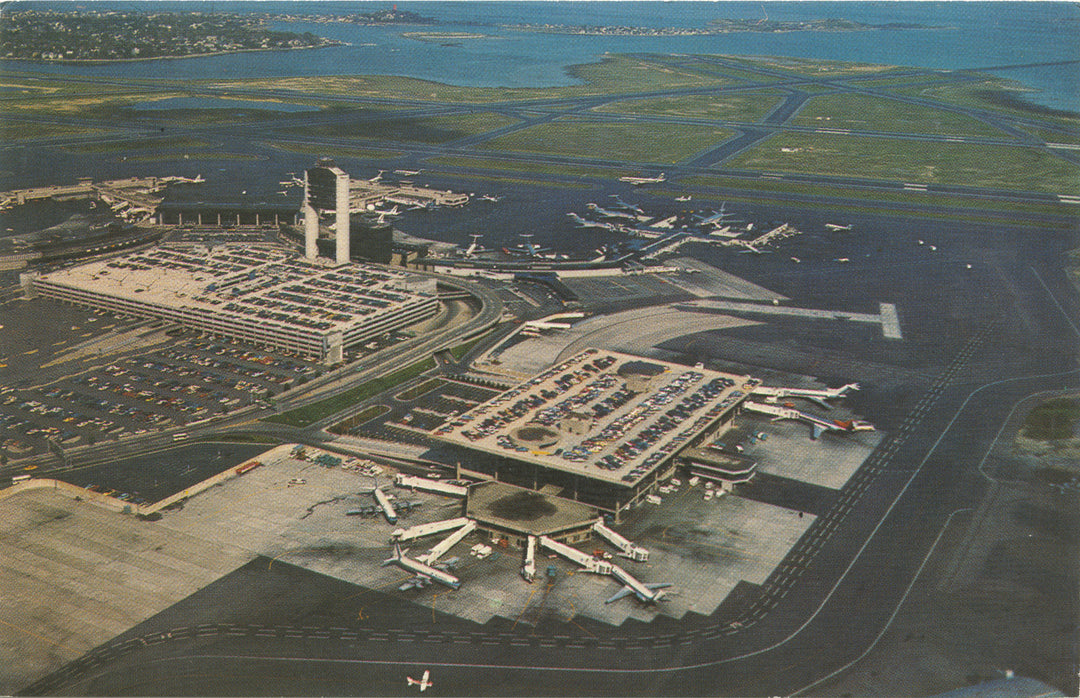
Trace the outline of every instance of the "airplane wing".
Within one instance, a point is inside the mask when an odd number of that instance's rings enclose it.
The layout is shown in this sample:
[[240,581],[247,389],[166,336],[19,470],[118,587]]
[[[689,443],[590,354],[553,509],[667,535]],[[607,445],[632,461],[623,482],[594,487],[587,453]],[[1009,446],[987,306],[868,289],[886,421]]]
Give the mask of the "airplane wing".
[[826,409],[832,409],[832,406],[823,399],[812,396],[802,395],[803,399],[813,402],[821,406]]
[[605,600],[604,604],[609,604],[614,602],[625,597],[634,591],[628,586],[624,586],[621,590],[617,592],[606,600]]

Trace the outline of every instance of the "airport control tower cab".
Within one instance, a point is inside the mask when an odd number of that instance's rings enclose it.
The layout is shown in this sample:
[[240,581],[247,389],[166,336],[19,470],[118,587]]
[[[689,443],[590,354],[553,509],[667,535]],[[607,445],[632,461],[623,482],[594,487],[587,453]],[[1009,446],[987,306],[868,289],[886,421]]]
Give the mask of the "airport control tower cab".
[[320,226],[320,217],[324,214],[333,211],[335,215],[336,264],[348,264],[350,257],[350,179],[348,174],[336,166],[330,158],[321,158],[315,167],[305,170],[305,189],[303,205],[305,240],[305,256],[311,260],[318,256],[317,240]]

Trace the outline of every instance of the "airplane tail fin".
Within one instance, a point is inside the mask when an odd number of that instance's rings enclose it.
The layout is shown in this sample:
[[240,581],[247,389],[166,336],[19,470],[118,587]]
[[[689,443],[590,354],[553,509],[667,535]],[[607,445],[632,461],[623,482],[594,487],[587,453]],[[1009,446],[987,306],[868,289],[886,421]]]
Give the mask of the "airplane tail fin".
[[814,440],[818,439],[824,431],[824,427],[817,424],[812,424],[812,434],[811,438]]
[[382,566],[386,566],[394,563],[398,561],[403,557],[404,553],[401,548],[399,542],[395,541],[394,543],[394,547],[392,556],[381,563]]

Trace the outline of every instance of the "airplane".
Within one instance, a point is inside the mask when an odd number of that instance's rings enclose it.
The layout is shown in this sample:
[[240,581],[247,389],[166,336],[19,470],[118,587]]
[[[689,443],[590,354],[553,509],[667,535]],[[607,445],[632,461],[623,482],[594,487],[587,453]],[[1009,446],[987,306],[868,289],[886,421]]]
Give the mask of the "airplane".
[[795,263],[801,263],[801,259],[793,256],[789,258]]
[[288,194],[287,190],[282,190],[277,192],[280,195],[286,195]]
[[938,248],[934,245],[930,245],[929,248],[932,251],[936,251],[937,249]]
[[696,214],[693,216],[698,227],[716,226],[720,226],[726,223],[726,219],[732,215],[726,212],[726,201],[721,206],[719,211],[707,216]]
[[613,211],[605,209],[594,203],[588,203],[586,207],[598,215],[604,218],[615,218],[636,221],[636,217],[632,214],[618,211]]
[[852,225],[843,225],[828,223],[824,226],[828,229],[835,232],[840,231],[848,231],[852,229]]
[[385,223],[387,218],[395,218],[400,215],[396,206],[392,209],[387,211],[381,211],[373,212],[377,224],[381,225]]
[[422,506],[422,502],[403,501],[397,502],[392,502],[382,487],[377,485],[369,490],[363,490],[358,494],[372,494],[388,522],[392,524],[397,522],[399,514],[405,515],[414,508]]
[[666,181],[666,173],[662,173],[655,177],[646,177],[624,176],[619,178],[619,181],[625,182],[637,186],[648,184],[658,183]]
[[615,226],[613,224],[589,220],[584,218],[573,212],[568,212],[567,216],[580,227],[591,227],[609,230],[613,230]]
[[503,197],[495,195],[482,195],[478,198],[481,200],[493,202],[498,202]]
[[925,244],[924,240],[920,239],[917,240],[918,245],[923,245]]
[[483,236],[480,234],[471,234],[472,242],[465,251],[463,256],[466,258],[472,258],[478,253],[489,251],[478,244],[479,240]]
[[805,412],[800,411],[789,406],[792,403],[785,403],[783,406],[749,402],[743,402],[744,409],[755,412],[772,415],[772,421],[791,419],[802,421],[809,424],[812,430],[811,439],[816,440],[825,432],[841,432],[872,431],[876,429],[871,422],[857,420],[827,420]]
[[407,550],[403,552],[399,543],[395,542],[392,557],[383,561],[382,566],[394,564],[419,577],[424,577],[427,581],[415,583],[411,582],[401,585],[406,588],[426,585],[429,581],[434,581],[456,590],[460,587],[460,580],[449,572],[423,563],[406,555]]
[[648,590],[655,594],[647,595],[640,591],[636,590],[628,585],[624,585],[622,589],[604,601],[606,604],[612,603],[633,593],[642,603],[654,603],[662,600],[666,600],[666,594],[661,590],[672,586],[672,583],[655,583],[642,585]]
[[429,687],[434,684],[430,681],[430,670],[425,670],[420,680],[417,680],[407,675],[407,685],[411,686],[414,685],[419,685],[421,693]]
[[394,174],[405,176],[415,176],[421,173],[423,170],[411,170],[397,169],[399,170],[394,170]]
[[645,215],[644,211],[638,206],[624,202],[618,194],[614,194],[610,196],[615,200],[614,208],[632,212],[641,215]]
[[516,257],[538,257],[544,254],[552,252],[552,248],[544,248],[530,242],[533,234],[520,234],[524,241],[512,247],[503,247],[502,251],[509,256]]
[[837,258],[833,261],[840,263],[846,263],[850,262],[850,259],[845,257],[840,257],[842,258]]
[[692,200],[692,196],[690,195],[683,195],[685,196],[680,196],[675,198],[676,201],[682,202],[686,202]]
[[373,177],[366,180],[369,183],[375,184],[380,182],[386,170],[379,170],[377,174]]

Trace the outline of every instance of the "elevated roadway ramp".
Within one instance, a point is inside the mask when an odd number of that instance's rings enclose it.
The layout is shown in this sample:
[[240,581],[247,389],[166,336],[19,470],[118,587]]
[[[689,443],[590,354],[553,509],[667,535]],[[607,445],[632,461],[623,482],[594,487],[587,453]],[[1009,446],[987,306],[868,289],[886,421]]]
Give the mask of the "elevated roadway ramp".
[[671,306],[655,306],[590,318],[574,325],[571,329],[521,342],[505,350],[498,358],[501,363],[497,366],[481,367],[487,370],[505,370],[522,375],[533,375],[592,346],[635,354],[647,354],[656,346],[685,335],[710,330],[718,330],[760,324],[752,320],[681,310]]

